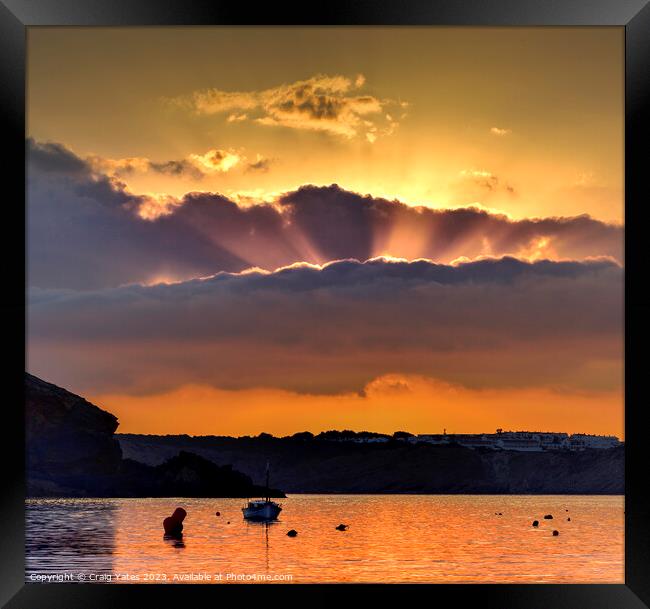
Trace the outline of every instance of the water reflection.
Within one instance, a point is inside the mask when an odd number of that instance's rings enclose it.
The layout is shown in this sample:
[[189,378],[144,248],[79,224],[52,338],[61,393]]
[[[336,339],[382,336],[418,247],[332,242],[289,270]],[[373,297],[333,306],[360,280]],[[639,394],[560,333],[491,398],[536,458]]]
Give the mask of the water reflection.
[[[28,577],[31,573],[41,574],[60,573],[74,567],[75,573],[92,574],[113,573],[113,556],[116,550],[115,525],[119,507],[114,501],[78,499],[73,500],[44,499],[27,502],[25,528],[26,569]],[[67,564],[71,568],[62,568]]]
[[[303,495],[286,498],[280,522],[249,522],[242,518],[240,499],[178,499],[42,500],[27,502],[27,573],[78,573],[161,574],[170,582],[179,574],[208,573],[228,581],[228,576],[291,575],[294,582],[530,582],[623,583],[624,498],[611,496],[381,496]],[[182,538],[163,538],[162,520],[180,505],[187,510]],[[341,522],[350,525],[344,533],[336,528]],[[300,534],[292,538],[285,534],[295,528]],[[555,520],[543,520],[544,514],[555,514]],[[560,530],[560,536],[552,537],[553,529]],[[539,527],[531,526],[537,518]]]
[[268,573],[269,571],[269,555],[270,551],[269,536],[269,528],[275,525],[279,524],[279,520],[275,520],[265,521],[246,521],[247,526],[253,528],[254,530],[263,528],[264,532],[264,548],[265,568],[265,572]]
[[182,533],[178,535],[166,535],[168,534],[163,535],[163,539],[166,544],[174,548],[185,548],[185,544],[183,540],[183,535]]

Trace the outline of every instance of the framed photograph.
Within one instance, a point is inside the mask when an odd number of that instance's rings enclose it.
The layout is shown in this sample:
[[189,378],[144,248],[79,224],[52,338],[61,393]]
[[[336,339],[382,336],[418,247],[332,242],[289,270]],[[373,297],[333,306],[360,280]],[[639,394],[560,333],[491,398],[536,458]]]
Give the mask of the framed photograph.
[[6,147],[5,315],[11,356],[7,365],[4,457],[2,602],[8,608],[247,602],[249,594],[338,596],[341,584],[363,585],[364,593],[402,601],[413,584],[431,585],[437,602],[505,607],[646,607],[650,602],[643,381],[648,312],[644,243],[648,126],[650,6],[643,0],[623,2],[337,2],[311,12],[288,6],[247,7],[228,2],[3,0],[0,5],[3,123]]

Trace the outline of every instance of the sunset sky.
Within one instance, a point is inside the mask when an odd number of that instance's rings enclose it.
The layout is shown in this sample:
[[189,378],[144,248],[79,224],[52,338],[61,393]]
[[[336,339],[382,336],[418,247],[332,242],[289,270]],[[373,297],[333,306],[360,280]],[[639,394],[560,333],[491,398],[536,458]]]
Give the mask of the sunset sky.
[[623,434],[623,30],[619,28],[30,28],[28,32],[28,371],[86,397],[119,417],[121,432],[244,435],[350,428],[386,432],[492,432],[496,428]]

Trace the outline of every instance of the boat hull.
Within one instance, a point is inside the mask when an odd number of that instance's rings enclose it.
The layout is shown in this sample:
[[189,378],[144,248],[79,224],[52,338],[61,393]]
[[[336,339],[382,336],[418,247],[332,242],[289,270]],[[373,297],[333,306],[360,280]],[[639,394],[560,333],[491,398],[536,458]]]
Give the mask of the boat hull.
[[246,507],[242,508],[243,515],[245,519],[250,520],[266,521],[267,520],[275,520],[283,509],[278,504],[267,504],[263,506]]

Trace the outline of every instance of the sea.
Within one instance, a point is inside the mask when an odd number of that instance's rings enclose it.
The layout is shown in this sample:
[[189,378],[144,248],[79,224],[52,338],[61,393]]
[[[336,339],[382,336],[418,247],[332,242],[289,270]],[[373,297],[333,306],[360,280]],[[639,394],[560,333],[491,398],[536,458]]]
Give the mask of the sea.
[[[187,498],[35,499],[26,501],[26,582],[127,583],[369,583],[624,583],[624,496],[430,495],[293,495],[280,500],[283,509],[276,523],[254,523],[243,520],[243,499]],[[180,506],[187,511],[182,539],[168,539],[163,536],[162,520]],[[286,533],[292,529],[298,533],[293,538]],[[342,531],[336,528],[340,523],[348,526]]]

